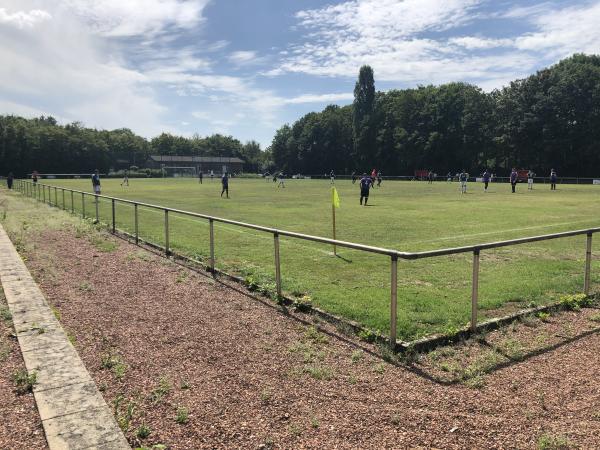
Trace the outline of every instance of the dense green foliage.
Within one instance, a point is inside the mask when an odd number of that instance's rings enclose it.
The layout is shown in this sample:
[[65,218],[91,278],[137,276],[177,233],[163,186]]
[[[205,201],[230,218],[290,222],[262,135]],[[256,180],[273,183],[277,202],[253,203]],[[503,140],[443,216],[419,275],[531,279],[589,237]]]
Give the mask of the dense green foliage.
[[244,159],[246,173],[268,169],[272,159],[276,168],[289,173],[325,173],[332,169],[339,173],[380,168],[387,174],[411,174],[417,169],[431,169],[441,174],[465,169],[475,174],[485,167],[502,176],[512,167],[531,168],[539,174],[546,174],[555,167],[561,175],[596,176],[600,158],[600,56],[575,55],[525,79],[513,82],[505,88],[488,93],[473,85],[461,82],[376,93],[373,70],[368,66],[361,67],[354,91],[355,99],[353,105],[342,107],[330,105],[320,112],[310,112],[291,125],[286,124],[276,131],[271,147],[263,152],[255,140],[243,144],[235,138],[218,134],[206,137],[194,136],[190,138],[164,133],[148,141],[127,129],[107,131],[87,128],[78,123],[61,126],[51,117],[29,119],[13,116],[0,116],[0,175],[11,171],[20,176],[35,170],[48,173],[89,172],[98,167],[102,172],[134,166],[144,167],[149,154],[171,155],[234,156]]
[[554,167],[563,175],[598,176],[600,136],[600,56],[574,55],[558,64],[489,94],[470,84],[458,83],[374,93],[373,72],[369,67],[362,67],[356,84],[354,106],[341,108],[329,106],[323,112],[307,114],[291,126],[285,125],[277,131],[271,147],[275,164],[287,172],[320,173],[333,169],[338,172],[365,171],[374,167],[381,168],[388,174],[412,174],[415,169],[431,169],[441,174],[466,169],[475,173],[488,167],[498,174],[506,173],[511,167],[532,168],[539,174],[548,173]]
[[265,155],[256,141],[250,141],[244,144],[232,137],[217,134],[203,138],[199,136],[188,138],[164,133],[150,140],[137,135],[128,129],[118,129],[110,131],[86,128],[79,123],[74,123],[61,126],[53,117],[43,117],[30,119],[14,116],[0,116],[0,174],[5,175],[11,171],[19,177],[36,170],[42,173],[88,173],[97,168],[104,173],[116,168],[144,167],[150,154],[168,155],[230,156],[244,158],[246,171],[257,171],[261,169]]

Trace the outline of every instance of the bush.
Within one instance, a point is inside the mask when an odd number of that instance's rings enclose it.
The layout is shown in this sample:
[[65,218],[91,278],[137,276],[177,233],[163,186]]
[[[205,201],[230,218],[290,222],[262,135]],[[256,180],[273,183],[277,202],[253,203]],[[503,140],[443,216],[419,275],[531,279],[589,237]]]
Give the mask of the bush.
[[570,310],[578,310],[583,307],[591,306],[592,302],[592,299],[584,294],[576,294],[572,295],[567,295],[560,298],[559,302],[565,309]]

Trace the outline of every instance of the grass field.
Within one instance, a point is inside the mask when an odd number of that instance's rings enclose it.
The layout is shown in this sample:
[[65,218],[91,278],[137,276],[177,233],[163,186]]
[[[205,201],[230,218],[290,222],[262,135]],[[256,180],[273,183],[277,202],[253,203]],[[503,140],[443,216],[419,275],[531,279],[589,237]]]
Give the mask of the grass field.
[[[591,227],[600,225],[600,186],[564,185],[551,192],[548,185],[538,185],[530,192],[525,184],[519,185],[516,194],[510,194],[510,184],[492,184],[488,193],[484,193],[481,184],[470,183],[468,194],[460,195],[457,183],[436,182],[384,181],[382,187],[372,191],[369,207],[360,207],[358,199],[358,186],[346,181],[336,183],[342,205],[337,211],[338,239],[407,251],[435,249]],[[132,179],[129,187],[121,187],[119,179],[102,180],[103,195],[130,199],[293,231],[331,237],[330,185],[328,180],[288,180],[285,190],[263,180],[231,179],[229,200],[220,198],[220,182],[207,180],[201,185],[193,179]],[[389,258],[340,248],[335,258],[329,246],[286,238],[281,239],[282,274],[284,291],[309,295],[315,305],[384,332],[389,331]],[[491,317],[530,305],[551,302],[564,294],[582,291],[585,236],[482,251],[480,273],[480,316]],[[398,279],[398,332],[400,338],[410,339],[436,332],[446,332],[468,323],[470,317],[471,255],[465,254],[415,261],[400,261]],[[217,266],[253,279],[260,284],[273,284],[273,236],[223,224],[215,224]],[[208,256],[208,226],[205,221],[170,215],[171,248],[202,259]],[[164,220],[162,212],[140,208],[140,235],[158,243],[164,243]],[[117,203],[117,227],[129,231],[133,230],[133,207]],[[47,180],[48,184],[88,191],[92,188],[89,180]],[[600,259],[594,258],[592,273],[593,290],[600,280]],[[110,204],[101,202],[102,221],[109,222]],[[88,198],[86,214],[93,214],[93,202]],[[81,212],[81,197],[75,196],[75,209]],[[600,249],[599,236],[594,242],[594,255]],[[66,207],[72,207],[67,194]]]

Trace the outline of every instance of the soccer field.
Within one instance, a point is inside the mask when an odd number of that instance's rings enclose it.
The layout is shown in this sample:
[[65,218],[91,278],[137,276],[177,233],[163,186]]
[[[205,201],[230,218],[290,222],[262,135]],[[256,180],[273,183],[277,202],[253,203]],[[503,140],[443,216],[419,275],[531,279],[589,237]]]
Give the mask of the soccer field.
[[[481,183],[469,183],[467,195],[460,195],[458,183],[394,181],[384,180],[382,187],[372,190],[368,208],[359,205],[359,187],[346,180],[338,180],[336,184],[341,201],[337,214],[337,239],[406,251],[429,250],[600,226],[600,185],[559,185],[557,191],[550,191],[549,185],[538,184],[529,192],[526,184],[518,184],[517,193],[512,194],[508,183],[492,183],[486,194]],[[286,180],[286,188],[277,188],[274,183],[256,179],[230,179],[230,199],[220,198],[220,179],[199,184],[197,179],[131,179],[129,187],[120,187],[120,179],[102,179],[102,194],[331,238],[331,194],[329,180]],[[282,237],[281,242],[282,279],[285,292],[307,293],[318,307],[385,332],[389,329],[389,257],[338,248],[339,258],[334,257],[330,246]],[[492,317],[531,305],[551,302],[564,294],[581,292],[583,284],[583,267],[585,255],[585,236],[482,251],[480,271],[480,317]],[[414,261],[399,261],[398,284],[398,334],[401,339],[411,339],[436,332],[445,332],[467,324],[470,318],[471,253]],[[274,280],[272,235],[223,224],[215,224],[217,267],[265,282]],[[209,254],[208,222],[171,214],[170,219],[170,245],[176,251],[203,258]],[[140,208],[140,236],[164,244],[164,217],[160,211]],[[117,227],[131,232],[133,228],[133,206],[116,204]],[[47,184],[91,192],[90,180],[43,180]],[[592,268],[592,290],[598,287],[600,263],[595,256]],[[110,204],[102,202],[101,208],[102,221],[109,222]],[[88,198],[86,214],[93,214],[93,201]],[[75,209],[81,212],[81,198],[75,197]],[[600,247],[596,237],[593,248],[594,256]],[[70,198],[67,194],[66,205],[70,209]]]

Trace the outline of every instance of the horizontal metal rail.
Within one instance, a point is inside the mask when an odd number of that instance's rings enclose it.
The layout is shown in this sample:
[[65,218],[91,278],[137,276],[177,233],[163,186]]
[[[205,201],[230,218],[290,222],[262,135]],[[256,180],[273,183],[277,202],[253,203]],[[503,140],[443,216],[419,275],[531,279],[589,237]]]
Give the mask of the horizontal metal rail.
[[[478,281],[480,251],[510,246],[583,235],[587,235],[584,280],[584,293],[589,295],[590,285],[590,278],[592,239],[593,234],[600,232],[600,227],[576,230],[507,240],[465,246],[418,252],[405,252],[379,247],[299,233],[188,211],[141,202],[55,186],[46,185],[41,183],[34,184],[30,181],[18,180],[21,192],[42,201],[38,192],[41,188],[45,202],[45,190],[48,186],[49,200],[51,202],[50,191],[51,187],[55,189],[55,201],[58,188],[63,191],[63,209],[66,209],[64,202],[64,192],[71,192],[71,209],[74,213],[73,193],[82,194],[82,214],[85,218],[85,196],[94,196],[96,208],[98,208],[98,199],[110,200],[112,207],[112,232],[116,231],[115,202],[133,205],[136,243],[138,242],[138,206],[163,211],[165,219],[165,251],[169,256],[169,213],[177,214],[207,220],[209,224],[210,238],[210,271],[215,273],[214,232],[214,222],[232,225],[272,234],[274,238],[275,251],[274,255],[277,291],[278,298],[282,293],[279,245],[279,238],[282,236],[336,246],[371,253],[389,256],[391,263],[390,326],[390,343],[395,349],[396,343],[397,301],[397,259],[414,260],[466,253],[473,253],[471,330],[476,331],[478,300]],[[97,209],[95,219],[99,219]],[[28,184],[31,189],[25,189]],[[57,200],[55,206],[59,206]]]

